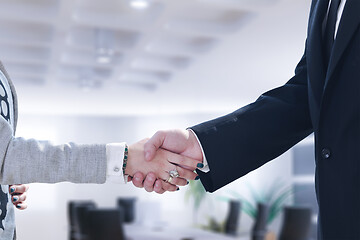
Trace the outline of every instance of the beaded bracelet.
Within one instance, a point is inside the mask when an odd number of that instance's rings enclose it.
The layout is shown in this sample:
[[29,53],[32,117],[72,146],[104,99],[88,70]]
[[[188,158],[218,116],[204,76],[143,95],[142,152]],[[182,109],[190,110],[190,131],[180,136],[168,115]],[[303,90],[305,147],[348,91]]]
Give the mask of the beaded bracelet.
[[128,146],[129,145],[125,144],[124,156],[123,161],[123,165],[122,169],[123,171],[123,175],[127,183],[127,175],[125,173],[126,168],[127,164],[128,156]]

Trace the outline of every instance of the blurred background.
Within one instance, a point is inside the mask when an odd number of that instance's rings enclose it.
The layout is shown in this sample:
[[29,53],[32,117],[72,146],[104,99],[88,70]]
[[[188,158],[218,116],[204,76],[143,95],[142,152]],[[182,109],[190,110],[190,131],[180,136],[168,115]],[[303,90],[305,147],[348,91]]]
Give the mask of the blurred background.
[[[303,53],[310,0],[75,0],[0,0],[0,57],[15,85],[19,100],[19,116],[17,136],[47,140],[57,143],[72,141],[82,143],[134,142],[150,136],[160,129],[185,128],[230,112],[255,100],[262,92],[281,85],[291,78],[296,65]],[[117,208],[118,198],[135,198],[135,217],[130,225],[150,229],[146,236],[135,238],[140,231],[125,226],[126,235],[135,239],[201,239],[206,229],[225,232],[215,226],[222,226],[229,217],[229,200],[242,200],[242,209],[237,224],[235,238],[249,239],[256,219],[246,207],[250,205],[256,208],[258,202],[264,202],[283,197],[279,210],[266,228],[278,236],[283,228],[283,206],[306,206],[312,208],[312,222],[316,219],[314,180],[313,140],[311,136],[271,163],[212,194],[203,194],[197,183],[193,183],[177,192],[159,195],[135,188],[132,184],[78,185],[69,183],[51,184],[31,184],[28,196],[29,209],[22,212],[17,211],[17,230],[19,240],[49,239],[56,240],[68,239],[70,228],[68,209],[69,201],[93,201],[97,208]],[[310,235],[314,238],[314,223]],[[159,235],[151,238],[153,230]],[[175,229],[171,234],[165,229]],[[220,233],[215,239],[226,234]]]

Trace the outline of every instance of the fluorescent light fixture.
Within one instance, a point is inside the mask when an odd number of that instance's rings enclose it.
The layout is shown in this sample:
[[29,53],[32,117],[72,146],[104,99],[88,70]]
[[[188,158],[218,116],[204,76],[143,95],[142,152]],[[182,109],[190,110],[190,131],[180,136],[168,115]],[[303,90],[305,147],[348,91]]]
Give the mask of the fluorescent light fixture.
[[87,92],[98,87],[99,87],[96,81],[93,76],[89,76],[91,77],[80,77],[79,82],[79,86],[82,91]]
[[115,34],[113,30],[105,29],[96,29],[95,32],[95,38],[96,36],[95,43],[95,49],[96,59],[98,63],[105,64],[112,62],[115,52],[114,48],[115,42]]
[[103,64],[107,64],[111,62],[112,62],[113,57],[114,53],[114,50],[109,48],[110,49],[104,48],[100,48],[98,49],[97,50],[97,62]]
[[147,0],[131,0],[130,2],[130,6],[137,9],[145,9],[149,7],[149,1]]

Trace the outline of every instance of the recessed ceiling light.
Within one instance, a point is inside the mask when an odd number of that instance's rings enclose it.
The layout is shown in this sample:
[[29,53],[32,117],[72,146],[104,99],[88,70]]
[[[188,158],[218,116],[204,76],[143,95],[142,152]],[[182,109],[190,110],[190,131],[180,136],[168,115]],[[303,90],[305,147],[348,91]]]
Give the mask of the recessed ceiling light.
[[106,29],[96,29],[95,32],[95,38],[96,36],[95,43],[95,50],[96,58],[98,63],[106,64],[111,62],[115,52],[114,47],[115,38],[114,34],[115,35],[114,31]]
[[111,62],[113,58],[114,52],[114,50],[112,49],[101,48],[97,49],[97,62],[103,64],[107,64]]
[[137,9],[145,9],[149,7],[149,1],[147,0],[131,0],[130,2],[130,6]]

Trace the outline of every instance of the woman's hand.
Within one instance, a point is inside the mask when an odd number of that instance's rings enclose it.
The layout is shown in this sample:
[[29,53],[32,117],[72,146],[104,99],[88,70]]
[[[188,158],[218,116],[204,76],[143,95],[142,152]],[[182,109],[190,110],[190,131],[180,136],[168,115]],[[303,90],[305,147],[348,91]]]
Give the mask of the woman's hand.
[[[152,161],[145,161],[144,152],[144,145],[148,139],[146,139],[139,142],[129,146],[129,156],[127,165],[125,173],[133,177],[135,173],[140,172],[145,175],[152,173],[154,173],[149,175],[161,181],[163,189],[169,191],[174,191],[178,190],[178,186],[183,186],[188,184],[188,181],[185,179],[196,179],[197,175],[194,171],[197,167],[199,161],[167,151],[163,149],[159,149],[156,153]],[[176,170],[180,176],[170,178],[170,172]],[[145,188],[148,192],[153,190]]]
[[13,205],[18,209],[23,210],[24,210],[27,208],[27,204],[25,202],[27,195],[27,191],[29,187],[30,186],[23,184],[19,184],[21,185],[9,185],[9,193],[13,196],[11,197]]

